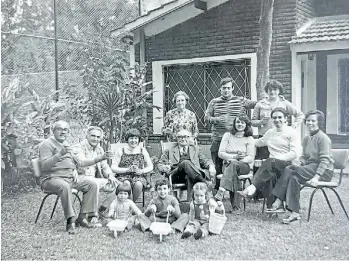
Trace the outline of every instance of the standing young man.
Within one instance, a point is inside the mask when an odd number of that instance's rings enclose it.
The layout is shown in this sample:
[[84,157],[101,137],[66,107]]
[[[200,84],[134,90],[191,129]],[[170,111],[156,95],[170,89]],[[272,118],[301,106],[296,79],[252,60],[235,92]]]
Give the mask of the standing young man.
[[246,112],[247,109],[253,109],[257,101],[252,101],[244,97],[234,96],[233,93],[234,88],[233,83],[234,82],[232,78],[223,78],[220,83],[221,85],[220,92],[221,90],[221,96],[217,98],[212,99],[209,104],[205,114],[205,122],[212,124],[212,134],[211,141],[212,139],[211,150],[211,156],[215,166],[217,174],[222,174],[222,160],[218,156],[218,152],[220,144],[223,134],[231,129],[233,122],[234,118],[240,114]]

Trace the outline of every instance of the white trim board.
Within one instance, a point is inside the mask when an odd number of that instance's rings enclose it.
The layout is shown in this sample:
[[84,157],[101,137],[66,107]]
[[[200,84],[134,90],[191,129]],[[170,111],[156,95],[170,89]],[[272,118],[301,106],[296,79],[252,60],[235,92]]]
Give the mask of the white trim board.
[[326,121],[326,131],[328,134],[345,135],[345,134],[339,132],[340,119],[340,115],[341,111],[340,112],[339,97],[339,81],[338,72],[339,68],[338,63],[339,59],[349,58],[349,54],[328,54],[327,57],[327,98]]
[[[247,53],[245,54],[234,55],[216,56],[185,59],[170,60],[156,61],[152,62],[152,75],[153,85],[155,92],[153,95],[153,104],[162,108],[164,107],[164,76],[163,67],[168,65],[189,64],[207,62],[216,62],[229,60],[246,59],[251,59],[251,71],[250,75],[251,91],[251,100],[257,100],[256,80],[257,70],[257,58],[256,53]],[[163,126],[164,117],[163,116],[163,109],[158,110],[153,108],[153,134],[161,134],[161,129]]]

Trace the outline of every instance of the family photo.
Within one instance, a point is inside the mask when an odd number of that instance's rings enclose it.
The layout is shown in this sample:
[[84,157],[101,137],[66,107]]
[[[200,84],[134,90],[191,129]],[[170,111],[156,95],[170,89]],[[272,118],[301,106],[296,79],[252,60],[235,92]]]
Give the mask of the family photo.
[[349,0],[56,0],[1,0],[1,260],[8,260],[336,260],[349,260],[349,97]]

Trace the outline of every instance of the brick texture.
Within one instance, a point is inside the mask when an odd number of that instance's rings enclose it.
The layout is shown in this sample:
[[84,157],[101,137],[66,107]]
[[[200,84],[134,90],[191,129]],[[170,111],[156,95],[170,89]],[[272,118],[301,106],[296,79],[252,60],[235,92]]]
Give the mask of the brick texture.
[[[260,0],[232,0],[159,34],[146,39],[146,60],[148,64],[147,71],[147,82],[152,80],[151,62],[161,60],[184,59],[201,57],[231,55],[238,54],[256,52],[259,36]],[[270,78],[279,80],[284,86],[284,94],[287,100],[291,100],[291,52],[288,43],[303,24],[310,19],[316,16],[322,15],[328,12],[337,14],[341,8],[345,8],[349,4],[349,0],[334,0],[333,11],[322,10],[326,4],[327,0],[275,0],[273,18],[273,39],[271,48],[270,63]],[[162,137],[153,135],[149,139],[149,143],[158,143]],[[199,138],[199,144],[207,144],[210,142],[208,137]],[[147,113],[148,121],[152,128],[152,112],[150,109]],[[136,46],[136,57],[139,57],[139,47]]]

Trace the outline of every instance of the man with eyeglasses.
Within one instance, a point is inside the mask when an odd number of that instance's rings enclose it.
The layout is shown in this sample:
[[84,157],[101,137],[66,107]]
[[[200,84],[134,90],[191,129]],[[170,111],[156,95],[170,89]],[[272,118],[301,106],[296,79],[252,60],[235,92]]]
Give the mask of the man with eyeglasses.
[[86,139],[74,147],[73,153],[73,157],[78,164],[78,175],[85,175],[89,179],[93,180],[98,183],[100,191],[109,193],[99,208],[99,216],[105,219],[107,209],[115,198],[115,190],[120,182],[116,179],[109,165],[108,164],[107,159],[113,158],[113,154],[110,150],[105,152],[100,143],[103,138],[103,131],[100,127],[94,126],[90,126],[87,131]]
[[176,134],[177,142],[176,146],[169,150],[164,151],[159,161],[158,168],[159,172],[165,173],[172,176],[172,183],[187,183],[187,198],[189,202],[191,195],[191,191],[194,184],[198,182],[204,182],[210,186],[212,182],[205,180],[205,174],[204,169],[209,169],[210,179],[214,179],[216,172],[215,167],[211,160],[207,159],[199,146],[191,144],[190,141],[192,135],[189,131],[185,130],[181,130]]
[[[220,82],[221,86],[220,91],[222,96],[212,99],[210,102],[205,113],[205,122],[209,123],[213,126],[211,128],[212,132],[211,141],[212,139],[211,148],[211,156],[216,168],[217,173],[220,174],[222,173],[222,168],[223,160],[218,157],[218,154],[220,143],[225,132],[230,131],[235,117],[242,113],[245,113],[247,109],[253,109],[257,101],[252,101],[244,97],[238,96],[233,95],[234,85],[234,80],[231,78],[223,78]],[[219,186],[218,182],[215,186]]]
[[[76,170],[76,163],[73,158],[72,153],[72,148],[66,140],[70,129],[69,124],[64,121],[58,121],[53,124],[52,129],[53,135],[45,140],[39,148],[39,153],[42,171],[43,175],[41,183],[42,189],[46,192],[51,192],[60,196],[61,201],[65,217],[67,221],[66,229],[69,234],[75,234],[75,224],[85,227],[101,227],[101,225],[98,221],[97,215],[98,193],[99,193],[98,184],[94,181],[79,175]],[[72,187],[83,192],[83,197],[79,214],[77,220],[73,204]],[[89,223],[88,219],[92,220]]]

